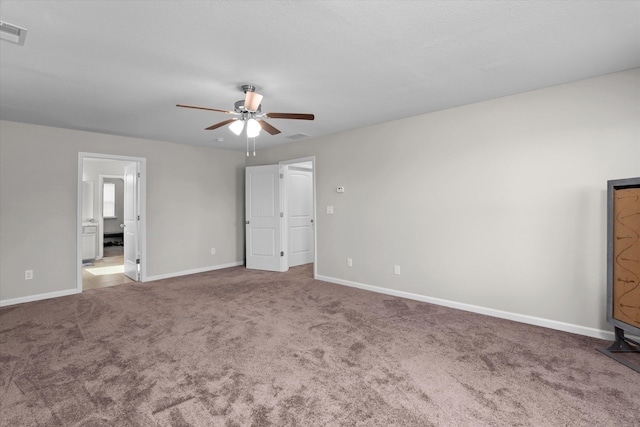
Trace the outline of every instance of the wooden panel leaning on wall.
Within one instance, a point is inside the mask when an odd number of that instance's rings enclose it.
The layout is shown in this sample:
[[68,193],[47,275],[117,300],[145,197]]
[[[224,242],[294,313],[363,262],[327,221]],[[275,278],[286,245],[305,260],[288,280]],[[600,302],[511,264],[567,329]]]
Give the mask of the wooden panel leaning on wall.
[[614,190],[613,248],[613,318],[640,329],[640,188],[624,188]]

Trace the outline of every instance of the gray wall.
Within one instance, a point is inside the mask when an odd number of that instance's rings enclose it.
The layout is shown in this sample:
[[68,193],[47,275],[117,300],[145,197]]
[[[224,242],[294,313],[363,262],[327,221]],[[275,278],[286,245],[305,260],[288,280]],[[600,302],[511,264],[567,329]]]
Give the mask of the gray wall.
[[[605,321],[606,223],[606,180],[640,176],[640,70],[632,70],[332,135],[262,150],[248,161],[249,166],[308,156],[316,156],[318,274],[329,278],[510,313],[579,326],[579,331],[612,330]],[[401,276],[393,275],[393,264],[401,265]],[[326,215],[327,205],[335,206],[335,215]],[[336,186],[346,186],[345,194],[336,194]],[[353,268],[346,268],[346,257],[353,258]]]
[[[76,244],[78,153],[83,152],[142,157],[147,159],[147,276],[173,274],[243,261],[243,233],[244,153],[225,150],[54,128],[4,121],[0,121],[0,302],[20,298],[75,289],[76,283]],[[28,269],[34,270],[34,280],[25,281],[23,272]],[[216,246],[216,255],[210,255],[210,248]]]

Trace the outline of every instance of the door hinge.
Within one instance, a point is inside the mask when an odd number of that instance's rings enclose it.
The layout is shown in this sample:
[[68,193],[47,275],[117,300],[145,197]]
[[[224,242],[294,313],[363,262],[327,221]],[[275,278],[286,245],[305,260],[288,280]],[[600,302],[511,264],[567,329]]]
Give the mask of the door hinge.
[[284,213],[282,212],[280,212],[280,217],[283,218],[284,217]]
[[136,264],[140,264],[140,259],[138,259],[140,258],[136,259]]
[[137,218],[138,222],[140,219],[140,215],[138,215]]
[[283,179],[284,178],[284,174],[280,173],[280,179]]
[[139,172],[137,172],[137,177],[140,178],[141,177],[141,173]]
[[281,250],[280,256],[283,257],[284,256],[284,252],[282,251]]

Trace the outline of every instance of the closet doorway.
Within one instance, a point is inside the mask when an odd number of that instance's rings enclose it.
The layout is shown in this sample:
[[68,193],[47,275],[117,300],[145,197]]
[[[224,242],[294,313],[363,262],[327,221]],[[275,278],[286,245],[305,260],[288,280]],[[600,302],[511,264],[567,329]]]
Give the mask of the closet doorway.
[[316,261],[315,192],[315,156],[278,162],[278,165],[251,166],[246,168],[245,177],[245,245],[246,267],[252,269],[283,272],[294,266],[313,264],[314,278],[317,270]]

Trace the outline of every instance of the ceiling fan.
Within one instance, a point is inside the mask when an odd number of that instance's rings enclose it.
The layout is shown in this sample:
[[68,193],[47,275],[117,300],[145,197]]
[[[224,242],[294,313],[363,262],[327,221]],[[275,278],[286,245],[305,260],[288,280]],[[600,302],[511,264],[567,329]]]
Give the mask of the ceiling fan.
[[180,104],[175,105],[180,107],[214,111],[236,116],[205,128],[205,130],[212,130],[230,124],[229,129],[237,135],[241,134],[246,123],[246,130],[247,138],[254,138],[259,135],[261,128],[273,136],[282,132],[265,121],[264,118],[279,119],[312,120],[315,118],[313,114],[289,113],[261,113],[261,103],[263,96],[255,92],[255,86],[247,84],[240,87],[245,94],[245,99],[235,102],[234,111]]

